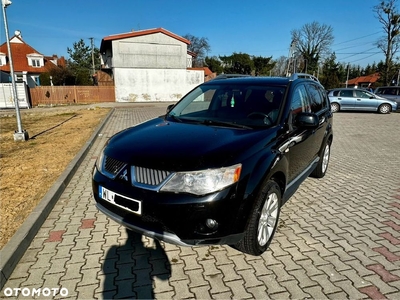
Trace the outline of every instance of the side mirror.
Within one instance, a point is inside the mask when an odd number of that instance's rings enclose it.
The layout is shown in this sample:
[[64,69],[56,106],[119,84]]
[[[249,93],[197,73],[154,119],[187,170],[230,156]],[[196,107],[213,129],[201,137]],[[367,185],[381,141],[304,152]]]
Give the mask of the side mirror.
[[167,106],[166,113],[168,114],[174,106],[174,104],[171,104]]
[[314,129],[318,127],[319,123],[319,119],[317,115],[313,113],[299,113],[296,118],[296,124],[298,127],[305,128]]

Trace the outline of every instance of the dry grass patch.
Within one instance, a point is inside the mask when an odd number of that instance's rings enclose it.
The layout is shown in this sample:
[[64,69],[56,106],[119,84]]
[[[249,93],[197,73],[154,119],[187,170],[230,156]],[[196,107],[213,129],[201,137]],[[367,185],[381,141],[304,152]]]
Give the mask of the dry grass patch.
[[15,142],[13,138],[14,131],[18,128],[15,115],[1,116],[0,121],[0,225],[0,250],[5,245],[65,169],[70,162],[81,149],[110,110],[106,108],[89,108],[76,106],[70,108],[56,109],[34,109],[21,113],[23,128],[29,132],[30,140]]

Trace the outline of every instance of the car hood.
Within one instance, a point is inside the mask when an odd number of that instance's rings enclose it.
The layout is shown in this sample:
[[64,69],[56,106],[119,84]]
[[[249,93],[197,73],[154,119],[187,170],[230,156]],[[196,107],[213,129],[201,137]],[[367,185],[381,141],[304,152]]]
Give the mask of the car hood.
[[111,138],[105,150],[106,155],[129,164],[149,168],[173,171],[198,170],[225,166],[243,161],[250,153],[254,153],[254,147],[265,147],[275,135],[276,128],[258,130],[208,126],[200,124],[172,122],[157,118],[120,132]]

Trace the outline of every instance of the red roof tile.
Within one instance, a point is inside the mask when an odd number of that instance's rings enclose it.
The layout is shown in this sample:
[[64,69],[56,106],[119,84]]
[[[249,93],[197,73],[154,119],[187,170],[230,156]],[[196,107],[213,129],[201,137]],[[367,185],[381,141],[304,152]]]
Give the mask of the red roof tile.
[[375,73],[367,76],[362,76],[351,79],[347,81],[347,84],[350,85],[357,85],[361,83],[374,83],[379,80],[380,76],[379,77],[379,73]]
[[[51,65],[54,65],[50,60],[57,58],[58,64],[65,65],[65,59],[62,57],[60,60],[55,54],[51,57],[46,57],[42,54],[29,45],[24,42],[19,36],[14,36],[9,40],[15,42],[10,42],[10,46],[12,55],[14,71],[19,72],[27,71],[29,73],[41,73],[46,72]],[[40,55],[44,57],[44,66],[38,67],[29,66],[28,63],[27,55],[31,55],[33,54]],[[6,72],[10,72],[10,66],[8,60],[8,49],[6,41],[0,47],[0,53],[6,54],[7,58],[7,65],[0,66],[0,70]]]

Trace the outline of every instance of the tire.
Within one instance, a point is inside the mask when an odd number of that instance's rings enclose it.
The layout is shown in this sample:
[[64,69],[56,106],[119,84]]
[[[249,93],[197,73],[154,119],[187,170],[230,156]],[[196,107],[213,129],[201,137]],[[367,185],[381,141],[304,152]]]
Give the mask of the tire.
[[255,204],[251,213],[249,221],[243,238],[239,243],[235,245],[235,248],[245,253],[256,256],[260,255],[266,251],[271,242],[277,228],[278,224],[281,206],[281,189],[275,181],[269,180],[264,185],[257,196]]
[[337,103],[331,103],[331,111],[334,113],[339,111],[340,109],[340,105]]
[[378,107],[378,112],[382,114],[387,114],[391,112],[391,106],[388,104],[383,104]]
[[320,178],[324,177],[328,168],[330,157],[330,146],[331,146],[329,142],[327,142],[324,147],[323,151],[320,157],[320,159],[317,165],[317,166],[311,174],[310,176],[316,178]]

